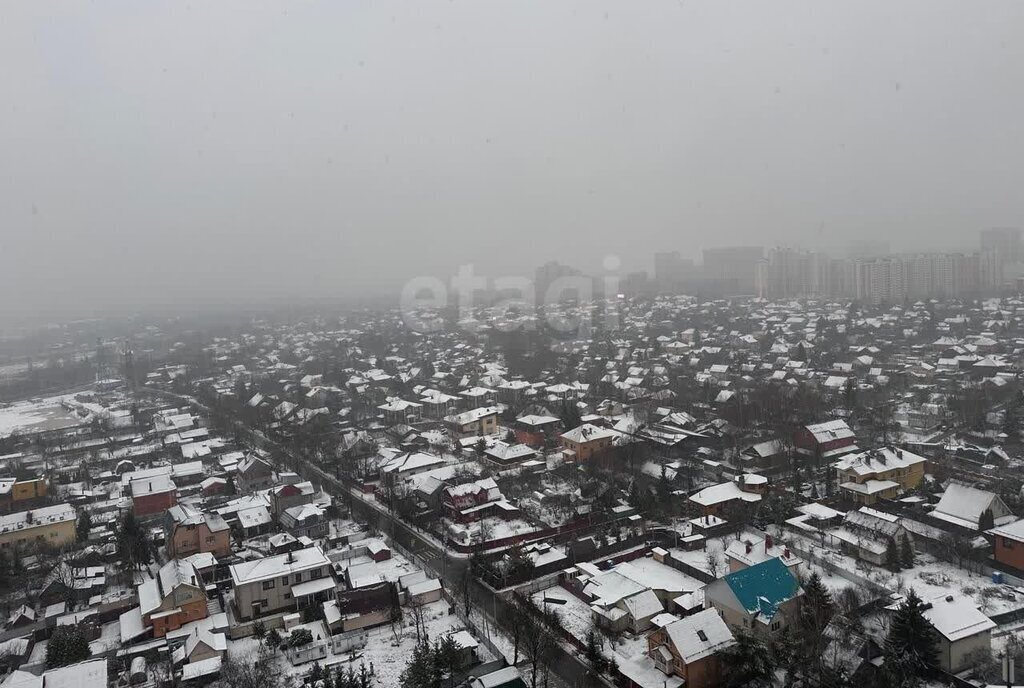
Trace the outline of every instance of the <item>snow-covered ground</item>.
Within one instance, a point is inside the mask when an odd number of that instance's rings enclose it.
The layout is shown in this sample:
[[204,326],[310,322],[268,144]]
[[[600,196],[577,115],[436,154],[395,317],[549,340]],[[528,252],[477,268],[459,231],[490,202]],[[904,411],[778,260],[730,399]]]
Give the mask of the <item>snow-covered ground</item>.
[[[358,673],[361,663],[374,672],[372,685],[382,688],[401,686],[400,676],[417,642],[414,617],[407,608],[403,608],[404,616],[397,628],[397,637],[391,625],[370,629],[368,643],[364,648],[339,655],[331,653],[320,664],[325,667],[340,668],[346,672],[350,666]],[[466,629],[458,616],[448,613],[449,604],[443,600],[422,606],[427,635],[434,640],[448,633]],[[259,650],[258,641],[252,636],[228,643],[229,658],[244,661],[254,656]],[[281,652],[275,652],[272,658],[276,669],[283,674],[298,676],[304,675],[312,669],[312,662],[293,667]],[[477,656],[482,662],[494,659],[482,643],[477,649]]]
[[5,408],[0,408],[0,437],[7,436],[14,432],[19,432],[41,430],[54,430],[84,424],[85,420],[64,409],[60,404],[63,397],[58,396],[32,401],[17,402]]
[[534,525],[522,519],[512,519],[506,520],[494,517],[489,517],[473,523],[467,524],[455,523],[445,520],[445,525],[448,529],[452,539],[464,544],[469,544],[479,540],[482,536],[487,542],[522,534],[531,533],[537,530]]
[[[581,641],[585,641],[588,633],[593,627],[590,606],[560,586],[556,585],[537,592],[531,595],[531,600],[538,608],[557,613],[562,628]],[[559,600],[565,602],[561,605],[550,600]],[[545,599],[550,601],[545,603]]]

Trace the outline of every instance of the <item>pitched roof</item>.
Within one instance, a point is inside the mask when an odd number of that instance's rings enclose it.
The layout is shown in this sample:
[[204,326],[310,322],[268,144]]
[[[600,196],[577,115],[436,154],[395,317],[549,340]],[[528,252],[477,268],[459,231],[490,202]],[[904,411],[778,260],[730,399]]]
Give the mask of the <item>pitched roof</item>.
[[724,621],[714,609],[708,609],[666,625],[665,631],[684,663],[692,663],[730,646],[735,643],[734,637]]
[[994,525],[1001,525],[1016,519],[996,494],[959,483],[950,482],[939,502],[931,513],[934,517],[974,530],[978,529],[981,515],[987,508],[992,510],[994,518]]
[[779,605],[799,595],[801,591],[798,581],[792,573],[780,559],[774,558],[727,575],[723,579],[747,612],[769,622],[777,613]]

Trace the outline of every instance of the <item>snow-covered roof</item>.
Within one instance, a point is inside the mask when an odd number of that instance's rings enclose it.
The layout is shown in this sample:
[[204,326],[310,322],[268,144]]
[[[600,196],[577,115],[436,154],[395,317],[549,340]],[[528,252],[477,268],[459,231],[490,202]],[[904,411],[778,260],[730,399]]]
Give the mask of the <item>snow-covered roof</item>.
[[735,640],[727,625],[714,609],[708,609],[670,624],[664,629],[683,662],[689,664],[697,661],[734,644]]
[[229,568],[233,583],[238,585],[266,580],[289,573],[323,567],[325,572],[330,571],[330,561],[319,547],[310,547],[288,553],[240,563],[233,565]]
[[924,610],[923,615],[941,635],[952,643],[989,630],[995,627],[996,623],[979,610],[972,600],[958,594],[945,594],[926,602],[932,606],[928,609]]
[[618,433],[608,429],[603,428],[587,423],[586,423],[563,434],[562,437],[567,440],[576,443],[584,443],[602,439],[618,437]]
[[907,468],[914,465],[927,462],[925,458],[908,451],[891,447],[885,447],[875,450],[869,450],[847,455],[832,465],[838,471],[851,471],[862,476],[898,469]]
[[1013,522],[1016,518],[996,494],[955,482],[950,482],[931,515],[942,520],[964,527],[975,530],[979,529],[979,520],[984,510],[991,510],[994,520],[994,525],[998,526]]
[[748,502],[756,502],[761,500],[761,495],[744,491],[733,482],[727,482],[705,488],[690,496],[690,500],[702,506],[711,506],[738,499]]

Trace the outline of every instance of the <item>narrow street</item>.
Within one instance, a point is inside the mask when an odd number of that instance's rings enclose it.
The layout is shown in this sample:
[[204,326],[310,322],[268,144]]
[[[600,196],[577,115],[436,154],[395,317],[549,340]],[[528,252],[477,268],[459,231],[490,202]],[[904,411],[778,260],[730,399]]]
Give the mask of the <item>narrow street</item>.
[[[353,516],[357,515],[367,522],[377,523],[380,530],[385,532],[404,548],[416,554],[433,568],[432,573],[440,578],[450,592],[459,590],[463,584],[464,573],[469,565],[468,559],[449,556],[430,538],[425,537],[414,529],[365,498],[350,491],[336,478],[310,463],[297,463],[301,477],[319,484],[335,498],[352,504]],[[559,643],[556,650],[556,656],[550,666],[551,672],[565,685],[574,688],[607,688],[611,685],[594,674],[578,654]],[[508,617],[507,600],[471,577],[470,593],[473,604],[494,627],[505,629],[501,621]],[[284,447],[236,420],[236,427],[253,445],[265,450],[273,449],[289,455]],[[141,390],[168,399],[187,404],[208,415],[210,410],[196,399],[164,391],[145,388]]]

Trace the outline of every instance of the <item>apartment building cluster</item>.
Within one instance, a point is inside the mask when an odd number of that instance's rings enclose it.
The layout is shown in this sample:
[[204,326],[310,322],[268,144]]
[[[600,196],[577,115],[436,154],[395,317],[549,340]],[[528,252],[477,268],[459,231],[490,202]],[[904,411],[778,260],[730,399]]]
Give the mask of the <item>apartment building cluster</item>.
[[706,249],[702,267],[681,257],[678,252],[656,253],[654,288],[660,293],[715,293],[723,295],[750,295],[772,299],[797,298],[846,298],[873,304],[900,303],[908,299],[935,298],[962,298],[994,293],[1015,282],[1020,273],[1021,245],[1020,230],[1013,228],[993,228],[981,232],[978,250],[973,252],[917,252],[894,254],[885,245],[852,247],[846,257],[838,258],[819,251],[787,247],[764,248],[744,246]]

